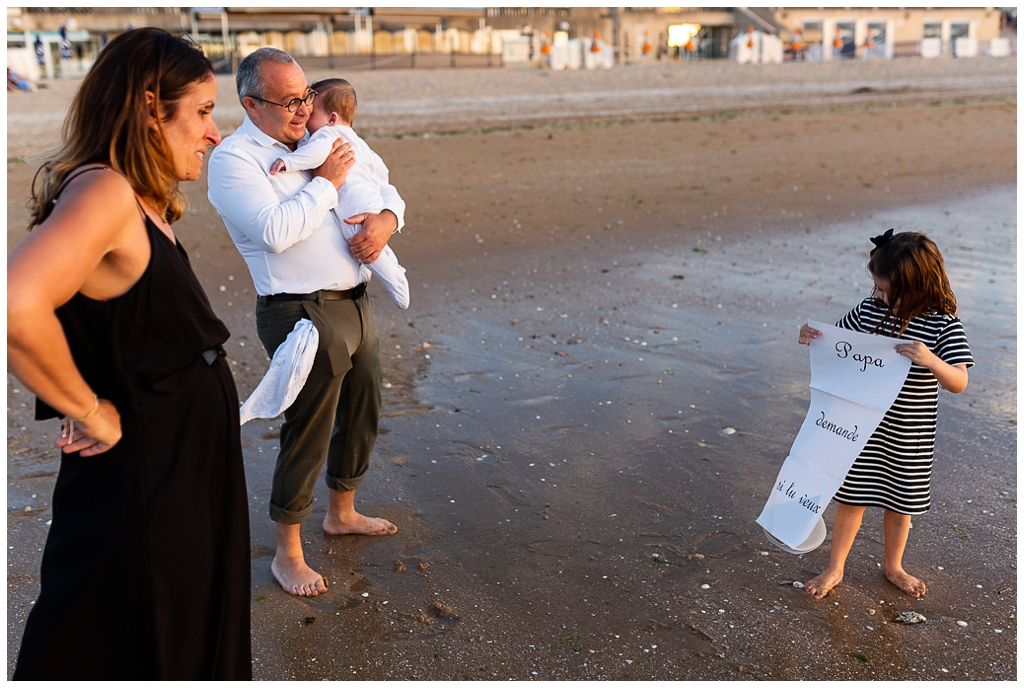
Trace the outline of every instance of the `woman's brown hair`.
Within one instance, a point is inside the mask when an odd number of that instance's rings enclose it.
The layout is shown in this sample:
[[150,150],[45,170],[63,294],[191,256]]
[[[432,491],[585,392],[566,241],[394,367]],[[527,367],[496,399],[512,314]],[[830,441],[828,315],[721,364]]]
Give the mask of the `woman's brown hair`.
[[943,258],[935,243],[925,234],[918,232],[905,232],[892,235],[871,251],[867,267],[871,275],[889,281],[887,296],[889,302],[885,315],[875,331],[902,334],[912,319],[925,314],[938,312],[953,315],[957,315],[957,302],[945,271]]
[[[140,28],[125,33],[112,40],[102,51],[75,94],[62,128],[62,145],[55,158],[43,164],[33,178],[30,229],[42,223],[50,213],[56,194],[69,173],[85,164],[107,164],[127,179],[135,192],[152,203],[169,223],[181,218],[186,199],[179,190],[172,155],[165,141],[161,123],[175,118],[178,102],[191,86],[213,76],[212,64],[195,44],[156,28]],[[159,113],[155,131],[150,124],[154,109],[147,104],[146,91],[152,93]]]

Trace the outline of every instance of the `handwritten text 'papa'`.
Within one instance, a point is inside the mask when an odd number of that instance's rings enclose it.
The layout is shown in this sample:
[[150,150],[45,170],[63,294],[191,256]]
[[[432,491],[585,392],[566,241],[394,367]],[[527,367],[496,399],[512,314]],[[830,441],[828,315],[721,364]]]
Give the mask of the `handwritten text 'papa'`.
[[835,346],[838,358],[843,359],[850,357],[855,361],[861,363],[861,372],[865,372],[868,366],[873,366],[879,368],[883,368],[884,364],[881,359],[875,358],[871,356],[854,352],[851,357],[852,345],[845,341],[840,341]]

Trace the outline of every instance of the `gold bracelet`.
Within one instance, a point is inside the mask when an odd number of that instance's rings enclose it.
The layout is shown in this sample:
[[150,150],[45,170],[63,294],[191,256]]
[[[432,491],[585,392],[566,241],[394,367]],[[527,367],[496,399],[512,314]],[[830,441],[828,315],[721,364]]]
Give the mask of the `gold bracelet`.
[[82,417],[74,420],[80,423],[84,421],[93,415],[98,411],[99,407],[98,395],[94,394],[94,406],[91,411]]

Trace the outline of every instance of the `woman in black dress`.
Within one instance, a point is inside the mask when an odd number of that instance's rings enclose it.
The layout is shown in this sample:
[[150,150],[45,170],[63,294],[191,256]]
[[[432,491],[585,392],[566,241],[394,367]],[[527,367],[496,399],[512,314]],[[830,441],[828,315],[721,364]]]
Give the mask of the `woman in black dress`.
[[37,395],[37,419],[64,417],[59,445],[63,451],[52,503],[52,522],[42,560],[41,593],[28,618],[14,677],[18,679],[251,679],[249,623],[250,559],[247,499],[241,453],[236,390],[221,347],[230,335],[211,307],[170,224],[181,217],[184,200],[177,182],[198,179],[205,151],[221,139],[212,117],[217,90],[210,62],[190,43],[157,29],[137,29],[110,42],[84,80],[70,108],[58,157],[41,168],[33,188],[33,232],[8,257],[8,362],[10,370]]

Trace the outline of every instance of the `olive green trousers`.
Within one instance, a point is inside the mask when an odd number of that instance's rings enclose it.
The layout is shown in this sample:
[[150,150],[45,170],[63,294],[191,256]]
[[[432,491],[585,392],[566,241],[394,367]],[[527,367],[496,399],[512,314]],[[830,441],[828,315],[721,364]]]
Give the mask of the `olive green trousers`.
[[274,301],[259,296],[256,309],[257,334],[271,358],[300,319],[309,318],[318,330],[319,344],[313,365],[306,382],[294,403],[285,411],[280,436],[280,449],[274,472],[269,511],[272,521],[287,525],[301,523],[312,514],[315,482],[326,459],[326,484],[331,490],[346,491],[357,489],[368,467],[376,441],[381,410],[382,367],[379,342],[369,298],[365,294],[356,300]]

